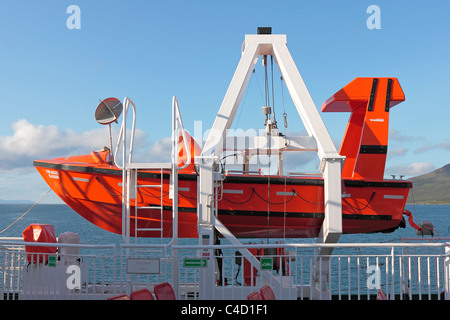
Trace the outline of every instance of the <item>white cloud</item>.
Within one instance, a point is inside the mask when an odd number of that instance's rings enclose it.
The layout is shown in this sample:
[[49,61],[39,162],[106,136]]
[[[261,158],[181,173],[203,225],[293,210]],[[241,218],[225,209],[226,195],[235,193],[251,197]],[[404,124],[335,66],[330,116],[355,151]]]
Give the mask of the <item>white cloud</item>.
[[399,130],[393,129],[391,128],[389,131],[389,139],[393,140],[394,141],[410,141],[415,139],[415,137],[406,136],[402,134]]
[[450,139],[448,139],[443,142],[439,144],[438,143],[438,147],[443,149],[446,150],[450,150]]
[[[70,129],[63,130],[53,125],[47,126],[39,125],[35,125],[24,119],[20,119],[12,124],[13,134],[9,136],[0,136],[0,170],[7,171],[28,168],[32,167],[33,160],[84,154],[110,145],[109,138],[109,132],[107,127],[102,127],[78,133]],[[146,135],[144,131],[136,129],[135,137],[136,145],[142,148],[147,148]],[[117,133],[113,133],[113,137],[117,137]],[[115,144],[115,138],[113,138],[113,147]]]
[[427,143],[422,146],[415,151],[415,154],[418,154],[426,152],[432,150],[450,150],[450,139],[448,139],[440,143]]
[[406,149],[402,147],[397,147],[399,148],[392,149],[388,148],[388,156],[391,157],[403,156],[404,155],[408,152],[407,149]]
[[399,130],[392,128],[390,128],[389,131],[389,139],[395,141],[406,142],[410,141],[415,142],[425,140],[425,137],[412,135],[405,135]]
[[436,148],[436,146],[430,143],[427,143],[425,144],[419,148],[414,151],[414,154],[418,154],[427,152],[428,151],[432,150]]
[[428,173],[432,171],[436,168],[432,163],[426,162],[416,162],[408,164],[393,166],[386,169],[386,175],[396,174],[397,175],[403,175],[407,177],[412,177]]
[[170,161],[172,144],[171,143],[171,137],[166,137],[157,141],[146,150],[142,148],[136,157],[139,162],[151,161],[156,162],[165,162]]

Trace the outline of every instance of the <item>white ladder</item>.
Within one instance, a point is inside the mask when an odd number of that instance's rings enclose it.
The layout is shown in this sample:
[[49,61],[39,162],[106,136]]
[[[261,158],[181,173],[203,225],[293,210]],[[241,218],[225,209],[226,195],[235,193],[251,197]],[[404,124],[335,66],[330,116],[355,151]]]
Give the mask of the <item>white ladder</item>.
[[[164,209],[163,200],[164,202],[164,170],[171,170],[171,163],[133,163],[126,166],[130,177],[127,188],[129,191],[130,195],[127,201],[127,208],[131,205],[131,200],[135,199],[134,212],[134,232],[135,244],[137,240],[141,232],[159,232],[160,236],[161,244],[163,244],[163,231]],[[160,213],[159,217],[160,221],[160,225],[157,227],[142,228],[137,225],[140,217],[139,212],[143,210],[159,210]],[[160,199],[159,206],[139,205],[139,188],[144,188],[159,189],[159,197]],[[159,171],[160,177],[159,184],[138,184],[138,172],[141,170],[146,170]]]

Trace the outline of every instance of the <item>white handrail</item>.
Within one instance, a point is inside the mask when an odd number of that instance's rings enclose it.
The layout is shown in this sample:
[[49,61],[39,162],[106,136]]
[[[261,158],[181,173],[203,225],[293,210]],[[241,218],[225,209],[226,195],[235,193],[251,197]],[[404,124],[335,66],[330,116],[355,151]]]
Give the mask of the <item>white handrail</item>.
[[315,248],[356,248],[395,248],[418,247],[441,248],[450,247],[450,242],[434,243],[401,243],[388,242],[384,243],[288,243],[266,244],[263,243],[259,244],[251,244],[207,245],[173,245],[172,248],[182,249],[187,247],[192,248],[197,250],[216,249],[220,247],[220,249],[259,248],[257,249],[266,248]]
[[[124,99],[124,109],[121,128],[116,145],[114,156],[114,163],[118,168],[123,169],[125,165],[126,157],[126,122],[130,102],[133,108],[133,119],[132,124],[130,146],[128,163],[132,162],[133,149],[134,145],[135,130],[136,116],[136,109],[135,104],[130,98],[126,97]],[[183,137],[183,142],[186,150],[187,156],[187,162],[181,167],[177,168],[181,170],[186,168],[191,162],[191,154],[186,136],[184,127],[179,108],[179,104],[177,99],[174,95],[172,104],[174,115],[174,124],[177,123],[180,125],[181,132]],[[123,162],[121,166],[117,161],[117,157],[119,146],[122,142],[123,156]],[[178,125],[174,126],[178,129]],[[175,139],[175,132],[174,137]]]
[[[136,115],[136,108],[134,102],[130,98],[126,97],[124,99],[124,109],[121,128],[117,142],[114,154],[114,162],[117,167],[121,169],[125,168],[126,160],[126,127],[127,115],[130,103],[132,104],[133,110],[133,120],[132,124],[131,135],[129,155],[129,163],[132,163],[132,158],[134,142],[135,131]],[[117,155],[121,141],[122,143],[123,154],[122,157],[123,161],[122,162],[122,166],[118,164],[117,159]]]
[[[187,248],[196,250],[211,249],[227,249],[250,248],[318,248],[324,247],[347,248],[411,248],[416,247],[441,248],[450,247],[450,242],[430,243],[426,242],[416,243],[405,243],[387,242],[385,243],[287,243],[265,244],[267,243],[243,244],[199,245],[190,244],[186,245],[172,245],[173,248],[180,249],[187,249]],[[99,244],[81,243],[77,244],[65,243],[34,242],[16,241],[0,240],[0,247],[14,245],[25,246],[60,247],[98,248],[142,248],[147,247],[164,248],[168,246],[168,244],[128,244],[124,243],[114,244]]]

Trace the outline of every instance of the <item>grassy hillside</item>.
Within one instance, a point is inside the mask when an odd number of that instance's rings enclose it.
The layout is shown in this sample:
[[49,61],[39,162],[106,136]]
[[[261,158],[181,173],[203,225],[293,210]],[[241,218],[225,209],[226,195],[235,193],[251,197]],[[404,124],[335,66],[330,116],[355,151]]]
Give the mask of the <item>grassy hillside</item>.
[[413,194],[414,196],[414,200],[416,204],[450,204],[450,164],[445,165],[445,166],[430,173],[415,177],[410,180],[413,182],[413,190],[411,190],[408,200],[409,204],[413,202]]

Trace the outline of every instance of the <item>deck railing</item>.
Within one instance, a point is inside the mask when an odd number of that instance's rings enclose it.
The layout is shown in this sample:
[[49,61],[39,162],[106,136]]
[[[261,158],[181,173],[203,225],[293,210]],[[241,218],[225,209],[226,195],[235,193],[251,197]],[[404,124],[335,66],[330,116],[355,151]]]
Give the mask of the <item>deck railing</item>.
[[[378,244],[354,243],[326,245],[322,244],[253,244],[244,246],[259,259],[264,270],[258,271],[237,251],[243,247],[233,245],[211,246],[181,245],[100,245],[27,243],[28,248],[43,246],[60,248],[56,254],[32,253],[25,251],[25,243],[20,241],[1,241],[0,246],[0,299],[104,299],[121,294],[129,294],[133,291],[145,287],[152,290],[155,284],[165,282],[172,283],[178,299],[238,299],[246,299],[247,295],[265,285],[269,285],[278,299],[349,299],[362,300],[379,298],[412,300],[450,299],[450,242],[412,243],[386,243]],[[332,256],[315,256],[316,250],[324,246],[334,246]],[[63,247],[79,249],[76,255],[60,254]],[[205,264],[215,263],[214,275],[208,273]]]

